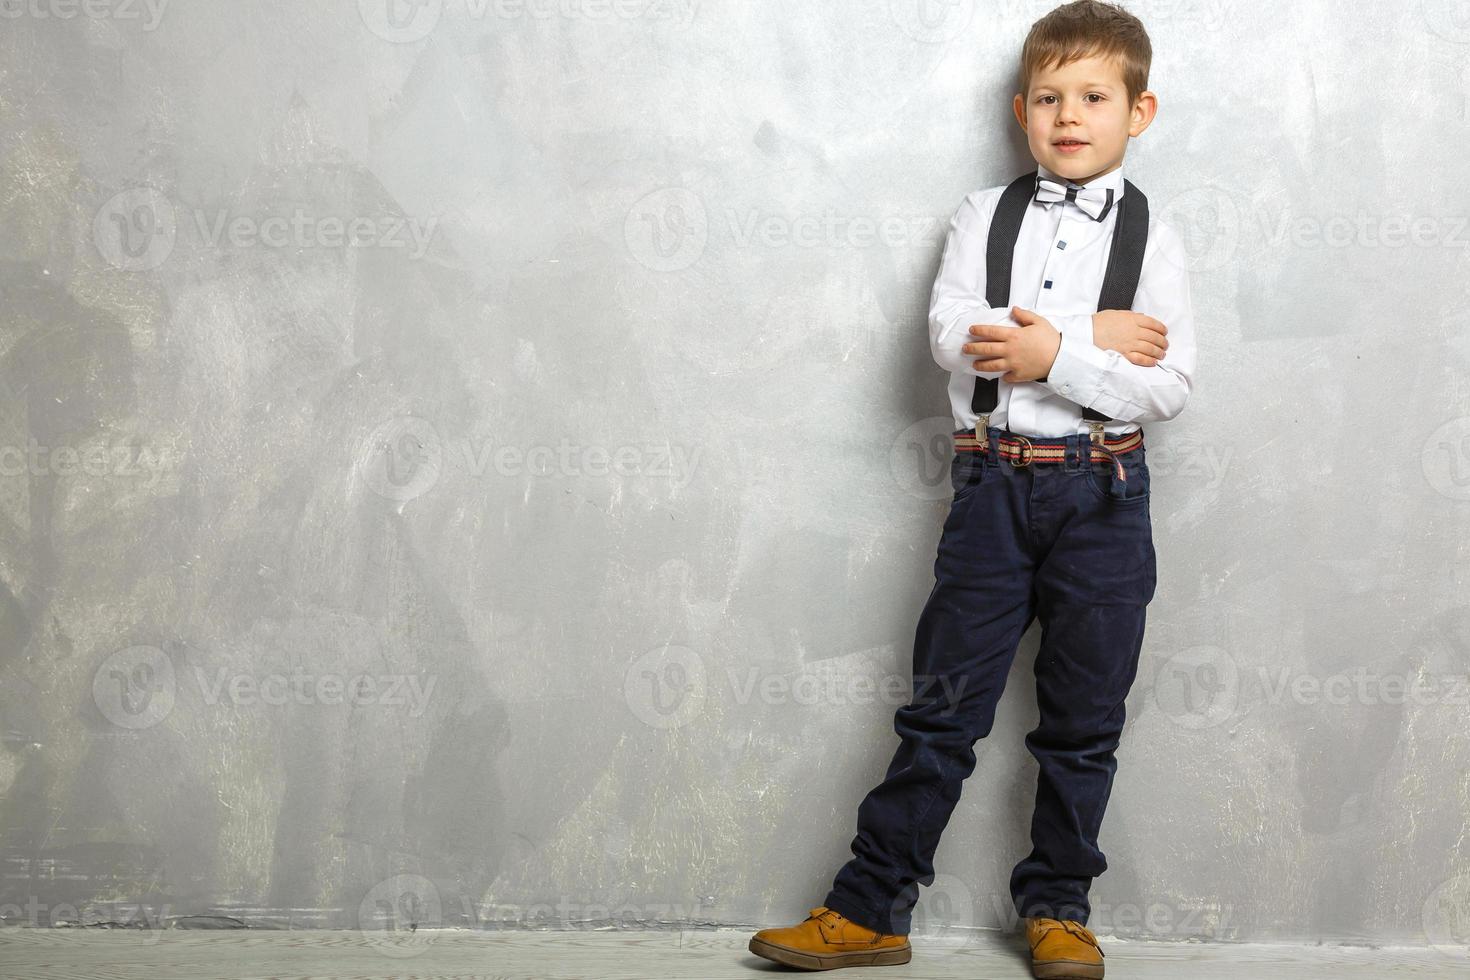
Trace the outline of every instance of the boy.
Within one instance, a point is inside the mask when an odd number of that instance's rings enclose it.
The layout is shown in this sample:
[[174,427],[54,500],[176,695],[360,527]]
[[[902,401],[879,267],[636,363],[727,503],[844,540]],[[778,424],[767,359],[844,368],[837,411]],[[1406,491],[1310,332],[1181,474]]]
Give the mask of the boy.
[[951,375],[948,389],[956,424],[952,503],[938,548],[934,586],[918,622],[913,659],[916,691],[893,721],[901,742],[884,779],[860,804],[852,854],[823,902],[800,925],[756,933],[750,951],[784,964],[810,969],[908,963],[910,914],[921,884],[932,884],[937,843],[976,760],[972,744],[987,735],[1019,640],[1037,616],[1043,627],[1035,671],[1041,722],[1025,739],[1040,768],[1031,832],[1032,852],[1013,869],[1009,891],[1027,932],[1034,976],[1101,978],[1104,960],[1088,921],[1090,884],[1107,866],[1096,841],[1116,770],[1115,758],[1156,579],[1142,423],[1169,420],[1181,412],[1193,384],[1196,354],[1184,247],[1173,229],[1149,217],[1148,200],[1121,172],[1127,142],[1150,126],[1158,104],[1146,87],[1152,49],[1142,23],[1115,4],[1078,0],[1056,9],[1033,25],[1022,50],[1021,85],[1012,107],[1039,167],[1013,182],[968,194],[953,217],[931,298],[929,324],[932,355]]

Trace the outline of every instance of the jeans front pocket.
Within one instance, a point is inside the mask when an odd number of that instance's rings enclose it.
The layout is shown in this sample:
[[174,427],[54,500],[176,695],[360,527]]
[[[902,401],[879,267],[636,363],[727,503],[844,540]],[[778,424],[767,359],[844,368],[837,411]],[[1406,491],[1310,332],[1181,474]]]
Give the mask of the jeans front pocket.
[[986,467],[985,458],[981,453],[972,451],[956,451],[952,459],[950,470],[950,477],[954,500],[958,500],[973,492],[984,479]]
[[1141,448],[1118,456],[1126,474],[1126,488],[1122,498],[1113,497],[1109,490],[1116,475],[1114,465],[1111,459],[1094,459],[1083,471],[1085,481],[1094,493],[1105,501],[1118,506],[1129,506],[1145,503],[1151,494],[1150,476],[1144,452]]

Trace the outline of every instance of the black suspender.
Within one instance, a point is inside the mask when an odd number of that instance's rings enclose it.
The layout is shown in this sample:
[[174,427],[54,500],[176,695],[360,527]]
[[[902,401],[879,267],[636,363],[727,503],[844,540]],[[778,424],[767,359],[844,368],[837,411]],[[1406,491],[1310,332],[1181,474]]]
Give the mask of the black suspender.
[[[1097,310],[1131,309],[1138,284],[1147,240],[1149,217],[1147,197],[1125,178],[1125,192],[1115,203],[1118,209],[1108,262]],[[1002,193],[990,226],[987,244],[987,303],[994,308],[1010,307],[1011,274],[1015,248],[1026,209],[1035,192],[1036,174],[1031,171],[1015,179]],[[998,379],[976,377],[971,409],[977,414],[977,435],[981,434],[998,402]],[[1094,439],[1100,439],[1101,423],[1112,418],[1084,406],[1081,413],[1092,425]]]

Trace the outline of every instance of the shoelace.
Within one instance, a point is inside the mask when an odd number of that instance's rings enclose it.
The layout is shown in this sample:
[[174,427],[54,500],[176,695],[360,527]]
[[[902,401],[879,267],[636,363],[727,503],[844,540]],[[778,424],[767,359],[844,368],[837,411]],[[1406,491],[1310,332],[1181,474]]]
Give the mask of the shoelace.
[[1089,930],[1071,921],[1063,920],[1062,927],[1071,934],[1098,948],[1098,943],[1095,937]]
[[1056,923],[1053,925],[1043,926],[1042,936],[1059,927],[1065,931],[1091,945],[1098,950],[1099,955],[1105,955],[1094,935],[1084,927],[1070,920],[1043,919],[1043,923]]
[[831,929],[835,929],[837,925],[837,921],[836,917],[840,914],[834,910],[824,907],[816,907],[809,910],[809,917],[817,920],[821,925]]
[[[829,927],[835,928],[842,917],[836,910],[825,907],[817,907],[810,910],[809,917],[817,919]],[[883,934],[875,931],[873,935],[867,942],[871,945],[875,945],[882,941]]]

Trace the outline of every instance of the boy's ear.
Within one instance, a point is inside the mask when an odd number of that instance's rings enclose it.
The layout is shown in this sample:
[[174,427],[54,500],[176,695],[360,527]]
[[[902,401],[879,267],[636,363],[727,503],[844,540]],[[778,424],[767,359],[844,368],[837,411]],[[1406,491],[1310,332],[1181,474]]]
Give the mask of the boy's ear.
[[1013,111],[1018,123],[1025,132],[1027,127],[1026,114],[1026,103],[1023,95],[1018,93],[1014,96],[1013,103]]
[[1129,133],[1132,138],[1142,134],[1151,124],[1157,113],[1157,98],[1154,92],[1147,90],[1140,94],[1132,112],[1130,120]]

